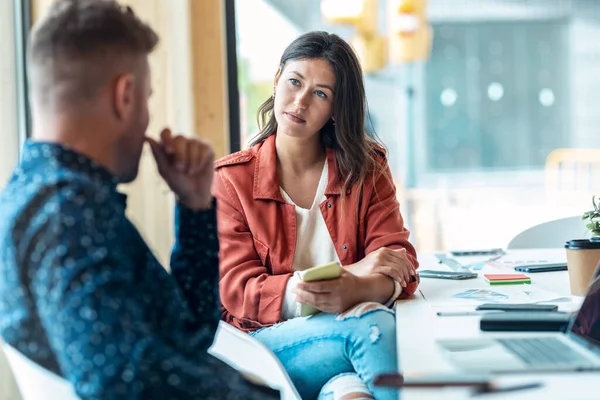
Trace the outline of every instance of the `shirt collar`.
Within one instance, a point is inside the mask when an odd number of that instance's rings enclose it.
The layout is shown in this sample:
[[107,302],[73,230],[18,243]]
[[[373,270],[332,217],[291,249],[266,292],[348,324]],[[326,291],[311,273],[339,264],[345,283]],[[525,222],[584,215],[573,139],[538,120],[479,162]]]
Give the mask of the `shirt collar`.
[[59,169],[65,169],[86,176],[90,179],[99,184],[109,186],[116,189],[119,182],[117,178],[104,167],[88,157],[67,147],[59,143],[43,142],[27,140],[24,145],[20,157],[20,166],[23,171],[31,170],[51,165]]

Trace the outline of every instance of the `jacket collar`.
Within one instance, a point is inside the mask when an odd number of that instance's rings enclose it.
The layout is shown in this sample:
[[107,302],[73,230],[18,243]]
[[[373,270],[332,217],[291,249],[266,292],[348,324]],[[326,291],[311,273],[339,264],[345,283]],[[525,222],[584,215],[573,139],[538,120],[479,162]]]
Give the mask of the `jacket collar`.
[[335,162],[335,151],[331,148],[327,147],[326,150],[327,154],[328,170],[328,182],[324,195],[340,195],[340,186],[337,175],[337,168]]
[[[277,173],[277,158],[275,144],[276,134],[273,134],[263,141],[257,150],[255,169],[254,175],[253,196],[254,199],[273,200],[286,203],[281,194]],[[325,195],[340,195],[340,188],[337,179],[337,172],[335,164],[335,153],[333,149],[326,148],[328,167],[328,183],[325,191]]]

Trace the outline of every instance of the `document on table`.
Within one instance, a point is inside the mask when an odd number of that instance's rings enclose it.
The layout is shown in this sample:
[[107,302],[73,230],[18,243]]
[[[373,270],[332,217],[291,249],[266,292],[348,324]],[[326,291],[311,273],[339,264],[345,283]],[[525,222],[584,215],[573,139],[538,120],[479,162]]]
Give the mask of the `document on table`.
[[545,249],[541,251],[538,249],[522,250],[514,252],[507,251],[505,254],[494,256],[470,256],[452,257],[458,262],[468,268],[474,270],[479,270],[483,269],[488,271],[492,271],[500,269],[512,269],[518,265],[533,265],[553,263],[561,263],[566,262],[566,253],[564,249]]
[[458,289],[456,287],[438,288],[429,292],[421,290],[423,296],[431,307],[444,307],[476,305],[484,303],[529,303],[552,302],[571,302],[571,297],[564,297],[537,287],[529,285],[516,285],[514,286],[508,286],[488,288]]

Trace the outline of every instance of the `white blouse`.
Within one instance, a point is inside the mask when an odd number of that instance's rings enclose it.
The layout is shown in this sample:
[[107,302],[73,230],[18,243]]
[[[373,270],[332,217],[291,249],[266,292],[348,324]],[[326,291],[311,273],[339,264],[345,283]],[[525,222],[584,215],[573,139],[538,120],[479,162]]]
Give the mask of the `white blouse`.
[[[296,205],[286,192],[280,187],[281,193],[286,202],[295,206],[297,231],[296,236],[296,247],[292,267],[293,271],[301,271],[316,266],[339,260],[319,205],[326,200],[325,191],[328,180],[328,164],[325,162],[313,202],[309,210]],[[282,318],[286,320],[299,316],[299,308],[293,290],[299,282],[299,275],[295,273],[288,281],[282,308]]]
[[[335,261],[339,261],[333,241],[330,235],[319,205],[326,200],[325,192],[328,180],[328,163],[325,162],[314,199],[310,209],[306,209],[296,205],[286,192],[280,186],[280,191],[285,201],[295,206],[297,224],[296,241],[296,247],[292,266],[292,270],[297,272],[288,280],[282,306],[282,319],[286,320],[298,317],[300,313],[299,304],[295,301],[296,296],[293,292],[299,281],[298,272],[312,267],[329,263]],[[393,294],[385,305],[389,307],[401,293],[402,288],[398,282],[394,281],[395,289]]]

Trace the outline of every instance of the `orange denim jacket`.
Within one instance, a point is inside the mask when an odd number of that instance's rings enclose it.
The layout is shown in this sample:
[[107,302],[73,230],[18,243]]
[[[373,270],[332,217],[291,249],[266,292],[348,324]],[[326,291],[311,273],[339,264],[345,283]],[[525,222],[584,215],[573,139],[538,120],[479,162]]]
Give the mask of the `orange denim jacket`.
[[[295,207],[284,200],[280,192],[276,165],[275,134],[262,143],[245,150],[226,156],[215,163],[216,171],[212,191],[217,201],[217,216],[220,247],[220,290],[223,320],[246,332],[281,322],[282,303],[288,279],[292,276],[292,265],[296,243],[296,220]],[[389,167],[385,158],[381,156],[381,162],[385,164],[385,174],[379,174],[375,182],[372,174],[367,174],[359,200],[357,187],[353,188],[345,196],[343,210],[332,149],[326,149],[329,174],[325,195],[327,199],[319,205],[342,266],[349,265],[360,260],[370,253],[382,247],[405,248],[407,256],[416,268],[418,264],[414,247],[408,242],[409,234],[403,223]],[[415,293],[418,283],[414,282],[404,288],[400,298],[407,297]]]

